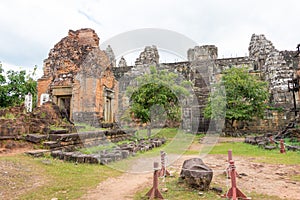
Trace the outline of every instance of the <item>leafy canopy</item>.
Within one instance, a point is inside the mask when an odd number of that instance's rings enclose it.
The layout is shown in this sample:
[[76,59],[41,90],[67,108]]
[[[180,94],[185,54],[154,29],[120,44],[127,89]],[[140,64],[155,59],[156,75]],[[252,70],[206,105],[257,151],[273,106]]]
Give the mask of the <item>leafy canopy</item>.
[[0,107],[7,107],[12,106],[19,105],[24,102],[25,95],[29,93],[30,92],[33,96],[33,102],[35,102],[37,94],[37,82],[30,75],[34,76],[37,67],[35,66],[32,74],[26,74],[26,70],[17,71],[9,70],[4,76],[4,71],[2,67],[2,64],[0,62]]
[[178,121],[181,115],[180,108],[178,104],[181,97],[187,95],[188,91],[185,87],[189,85],[189,82],[183,81],[179,84],[176,83],[178,76],[177,74],[170,72],[166,70],[157,70],[155,66],[150,66],[150,73],[145,74],[137,78],[136,79],[137,86],[131,86],[127,88],[127,93],[130,97],[131,107],[131,113],[134,114],[134,117],[140,119],[144,123],[151,122],[153,115],[160,116],[165,115],[167,119]]
[[222,118],[222,117],[233,122],[235,120],[241,121],[244,120],[250,120],[254,117],[263,117],[264,112],[267,107],[267,101],[269,97],[268,86],[266,82],[261,81],[255,76],[250,74],[246,68],[230,68],[224,72],[220,83],[217,83],[214,87],[213,91],[210,95],[209,101],[204,111],[204,116],[207,118],[214,118],[212,119]]

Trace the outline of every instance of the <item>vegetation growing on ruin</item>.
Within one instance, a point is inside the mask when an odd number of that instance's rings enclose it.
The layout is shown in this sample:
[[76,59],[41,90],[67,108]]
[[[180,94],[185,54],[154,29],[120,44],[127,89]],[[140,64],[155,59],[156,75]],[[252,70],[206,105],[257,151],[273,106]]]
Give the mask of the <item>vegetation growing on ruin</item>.
[[179,83],[181,84],[176,83],[178,76],[177,74],[163,70],[157,70],[155,66],[150,66],[150,73],[147,73],[142,76],[138,77],[136,80],[138,86],[133,87],[128,87],[127,93],[130,97],[131,106],[130,113],[137,119],[141,120],[142,123],[148,123],[150,127],[154,123],[160,124],[162,123],[166,123],[166,120],[174,121],[178,122],[181,117],[181,113],[179,105],[178,105],[181,97],[188,94],[188,90],[184,86],[189,83],[183,82]]
[[269,95],[268,90],[268,86],[267,82],[263,82],[256,77],[249,74],[247,68],[231,68],[224,71],[221,81],[215,85],[211,93],[209,98],[208,103],[205,109],[204,114],[206,118],[219,119],[226,119],[226,122],[230,124],[232,128],[235,121],[244,121],[251,120],[255,117],[262,118],[267,107]]

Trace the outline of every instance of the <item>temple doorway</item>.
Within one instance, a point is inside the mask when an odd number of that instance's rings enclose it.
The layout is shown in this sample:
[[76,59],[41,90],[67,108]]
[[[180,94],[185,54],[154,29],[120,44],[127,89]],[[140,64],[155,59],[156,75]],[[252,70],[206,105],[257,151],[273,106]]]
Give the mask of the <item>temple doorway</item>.
[[105,101],[104,108],[104,120],[105,122],[109,122],[110,123],[114,121],[113,108],[113,103],[114,91],[107,88],[105,88],[105,96],[104,103]]

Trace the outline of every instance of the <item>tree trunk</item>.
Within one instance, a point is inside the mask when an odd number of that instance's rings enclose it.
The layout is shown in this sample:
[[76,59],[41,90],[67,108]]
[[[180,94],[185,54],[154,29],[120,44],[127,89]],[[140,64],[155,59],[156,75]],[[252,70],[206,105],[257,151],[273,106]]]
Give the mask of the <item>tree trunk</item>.
[[151,128],[151,122],[149,123],[147,123],[147,136],[150,137],[151,137],[151,130],[152,126]]

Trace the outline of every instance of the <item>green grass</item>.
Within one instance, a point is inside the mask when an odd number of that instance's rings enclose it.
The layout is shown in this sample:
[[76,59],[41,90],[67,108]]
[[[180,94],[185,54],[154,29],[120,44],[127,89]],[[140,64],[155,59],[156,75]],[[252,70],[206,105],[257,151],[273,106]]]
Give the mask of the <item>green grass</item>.
[[97,131],[106,130],[108,129],[102,128],[97,128],[92,126],[88,124],[82,123],[76,123],[75,126],[84,127],[82,128],[78,128],[77,131],[80,132],[93,131]]
[[172,128],[167,128],[165,129],[160,129],[156,134],[154,137],[162,137],[166,138],[167,142],[163,145],[161,147],[155,148],[150,151],[142,152],[138,152],[135,157],[131,157],[127,159],[116,162],[110,163],[109,166],[124,171],[130,170],[136,163],[139,160],[143,158],[152,159],[156,158],[160,156],[160,151],[162,150],[168,153],[168,155],[178,155],[178,156],[186,152],[191,144],[194,140],[196,138],[200,138],[200,136],[197,136],[183,132],[183,131]]
[[79,152],[86,154],[90,154],[97,153],[103,150],[111,150],[111,149],[116,147],[117,145],[113,143],[109,143],[106,145],[93,146],[91,147],[78,149]]
[[[162,129],[151,129],[151,137],[163,137],[167,139],[170,139],[174,138],[177,133],[177,129],[175,128],[166,128]],[[137,131],[136,130],[135,136],[138,138],[148,138],[147,133],[147,129],[142,129]]]
[[[180,183],[178,182],[178,178],[171,178],[167,177],[163,183],[161,178],[160,180],[159,178],[159,187],[160,189],[165,187],[168,188],[168,192],[161,192],[164,199],[177,200],[182,200],[201,199],[210,200],[225,199],[220,197],[220,194],[218,194],[210,190],[208,191],[204,191],[202,195],[199,195],[199,190],[193,189],[189,187],[184,183]],[[268,200],[280,200],[280,198],[275,196],[271,196],[262,194],[253,193],[253,192],[249,193],[245,192],[247,196],[253,198],[251,199]],[[145,187],[136,193],[134,197],[134,200],[146,200],[145,194],[149,191],[151,187],[150,186],[146,187]],[[219,187],[221,186],[215,185],[211,185],[211,187]],[[223,188],[225,194],[227,188]]]
[[299,181],[300,183],[300,174],[296,175],[294,175],[290,177],[291,179],[291,180],[295,181]]
[[[90,189],[94,188],[102,181],[110,177],[114,177],[120,175],[121,173],[108,167],[100,165],[80,164],[76,165],[73,163],[69,163],[49,158],[48,157],[45,165],[44,160],[47,158],[42,158],[36,159],[26,156],[15,156],[13,157],[1,157],[0,162],[7,162],[18,163],[34,169],[31,173],[31,176],[40,175],[38,179],[35,184],[39,182],[44,182],[44,184],[36,188],[32,189],[28,191],[24,194],[18,197],[18,199],[24,199],[28,200],[35,199],[50,199],[54,197],[61,199],[76,199],[80,197],[84,194]],[[27,181],[23,182],[23,188],[26,188]],[[18,179],[13,181],[18,182]]]
[[285,143],[291,145],[296,146],[300,146],[300,141],[299,141],[295,138],[296,139],[286,138],[284,140]]
[[53,125],[51,125],[50,128],[50,130],[56,131],[63,130],[67,130],[65,128]]
[[16,119],[16,118],[13,113],[6,113],[4,116],[0,116],[0,119]]
[[260,148],[257,146],[252,145],[240,142],[231,143],[227,142],[229,143],[222,143],[218,144],[215,146],[213,148],[210,152],[210,154],[227,154],[228,150],[231,149],[233,153],[233,155],[242,156],[253,157],[255,158],[255,162],[260,162],[272,164],[286,164],[290,165],[295,164],[300,164],[300,152],[295,152],[289,151],[288,150],[286,154],[280,154],[279,149],[271,150],[267,150]]

